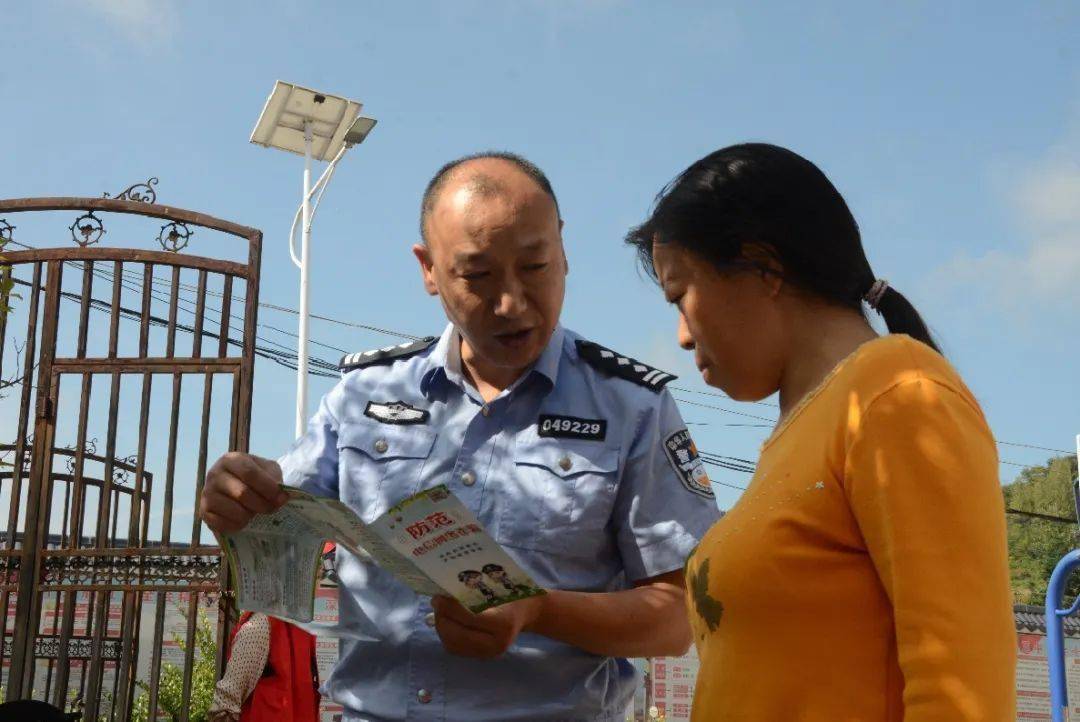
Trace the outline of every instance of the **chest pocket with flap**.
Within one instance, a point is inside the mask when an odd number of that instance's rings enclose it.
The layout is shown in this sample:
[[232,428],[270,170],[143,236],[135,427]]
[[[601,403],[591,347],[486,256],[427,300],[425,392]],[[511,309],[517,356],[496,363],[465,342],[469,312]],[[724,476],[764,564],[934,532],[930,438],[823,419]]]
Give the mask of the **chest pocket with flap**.
[[513,451],[513,462],[508,478],[502,480],[503,490],[508,498],[500,518],[497,539],[506,545],[552,553],[590,556],[604,543],[618,486],[619,450],[596,442],[561,438],[540,438],[520,437]]
[[416,425],[402,426],[354,421],[343,423],[338,432],[339,486],[342,500],[351,506],[365,522],[371,522],[391,506],[419,490],[425,465],[432,451],[437,435],[433,430]]

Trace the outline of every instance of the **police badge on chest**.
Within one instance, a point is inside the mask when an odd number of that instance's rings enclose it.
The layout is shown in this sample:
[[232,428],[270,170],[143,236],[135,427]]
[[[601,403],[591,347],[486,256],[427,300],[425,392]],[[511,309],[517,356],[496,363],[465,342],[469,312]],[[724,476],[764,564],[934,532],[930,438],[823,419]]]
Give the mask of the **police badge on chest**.
[[429,418],[429,411],[414,407],[402,401],[384,402],[369,401],[363,415],[382,423],[400,425],[421,424],[426,422]]

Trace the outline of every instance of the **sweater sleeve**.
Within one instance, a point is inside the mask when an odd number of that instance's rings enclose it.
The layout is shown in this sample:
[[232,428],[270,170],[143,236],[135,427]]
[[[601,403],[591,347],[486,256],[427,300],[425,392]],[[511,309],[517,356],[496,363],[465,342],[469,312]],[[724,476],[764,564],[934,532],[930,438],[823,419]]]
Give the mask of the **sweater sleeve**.
[[1002,722],[1015,720],[1015,634],[1009,586],[1004,505],[998,474],[995,442],[975,402],[942,382],[920,377],[903,381],[873,400],[864,410],[848,441],[845,474],[846,492],[868,550],[893,608],[898,659],[903,681],[904,722]]
[[232,651],[223,676],[216,686],[210,712],[223,711],[238,716],[245,700],[251,694],[262,675],[268,660],[270,640],[270,623],[268,617],[264,614],[257,613],[252,615],[238,630],[233,642]]

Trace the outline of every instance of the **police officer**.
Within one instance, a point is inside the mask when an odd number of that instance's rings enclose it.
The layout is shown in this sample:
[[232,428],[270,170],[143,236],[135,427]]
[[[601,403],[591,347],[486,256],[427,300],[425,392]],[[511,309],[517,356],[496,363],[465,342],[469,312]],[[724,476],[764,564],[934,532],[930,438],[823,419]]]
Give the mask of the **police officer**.
[[433,177],[422,200],[421,243],[414,247],[427,293],[440,297],[450,323],[439,337],[344,357],[342,381],[324,397],[305,434],[279,462],[233,452],[220,459],[208,474],[201,503],[203,518],[216,531],[233,531],[284,502],[280,482],[345,501],[366,521],[420,489],[445,482],[547,594],[514,602],[474,615],[450,598],[420,598],[386,571],[342,551],[338,560],[342,625],[365,630],[341,642],[341,656],[324,690],[346,709],[345,720],[621,720],[638,680],[628,657],[682,654],[691,640],[684,603],[682,565],[699,538],[718,516],[710,484],[666,385],[673,377],[583,338],[559,324],[568,268],[557,201],[547,178],[535,165],[513,154],[489,153],[450,162]]

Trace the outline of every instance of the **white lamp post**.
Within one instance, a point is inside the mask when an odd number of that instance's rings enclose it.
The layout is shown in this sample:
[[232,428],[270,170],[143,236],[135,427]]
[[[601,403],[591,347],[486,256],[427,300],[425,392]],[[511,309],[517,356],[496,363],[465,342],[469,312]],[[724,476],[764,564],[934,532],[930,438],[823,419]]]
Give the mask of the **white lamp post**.
[[[310,242],[311,223],[326,187],[337,165],[347,149],[363,141],[376,123],[375,119],[360,117],[361,103],[339,96],[322,93],[290,83],[277,81],[250,137],[252,143],[300,154],[305,158],[302,201],[294,219],[289,239],[290,256],[300,270],[299,328],[295,432],[297,437],[302,436],[307,420],[307,396]],[[315,184],[311,184],[311,163],[313,159],[330,162]],[[299,259],[293,247],[297,221],[301,222],[301,245]],[[311,200],[317,191],[314,207]]]

